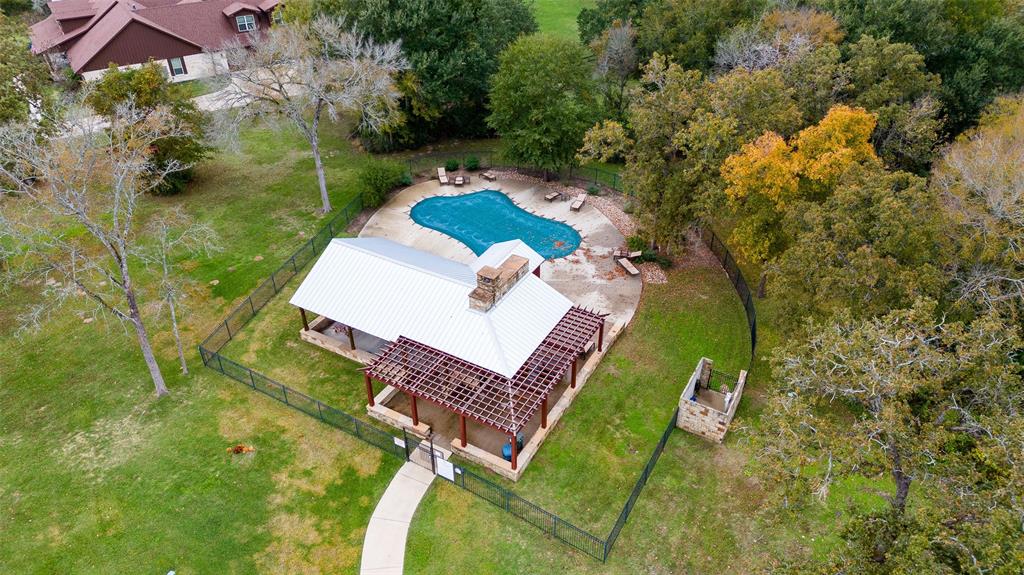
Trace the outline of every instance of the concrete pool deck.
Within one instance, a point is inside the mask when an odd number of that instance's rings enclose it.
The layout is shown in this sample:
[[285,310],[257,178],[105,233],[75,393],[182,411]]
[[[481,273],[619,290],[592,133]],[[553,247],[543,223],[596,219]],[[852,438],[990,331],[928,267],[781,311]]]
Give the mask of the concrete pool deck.
[[459,241],[441,233],[421,226],[412,220],[409,214],[413,205],[427,197],[461,195],[484,189],[500,190],[523,209],[544,217],[565,222],[580,232],[583,240],[578,250],[566,257],[547,261],[541,267],[541,278],[578,305],[609,314],[607,325],[629,324],[639,304],[642,288],[641,277],[629,276],[611,256],[614,250],[625,245],[625,238],[602,213],[591,205],[585,205],[578,213],[570,210],[571,200],[546,202],[543,196],[551,190],[543,184],[500,179],[496,181],[458,187],[451,185],[441,186],[436,179],[414,185],[397,193],[369,219],[360,233],[360,237],[381,237],[463,263],[469,263],[477,256]]

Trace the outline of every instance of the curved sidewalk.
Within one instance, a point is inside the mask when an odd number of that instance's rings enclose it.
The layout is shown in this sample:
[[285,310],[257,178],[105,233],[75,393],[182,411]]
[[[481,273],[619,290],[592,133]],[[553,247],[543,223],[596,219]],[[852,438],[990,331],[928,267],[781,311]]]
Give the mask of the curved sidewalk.
[[401,575],[403,571],[406,542],[409,525],[420,501],[428,489],[435,476],[430,470],[411,461],[407,461],[394,477],[378,502],[369,522],[363,544],[360,571],[361,575]]

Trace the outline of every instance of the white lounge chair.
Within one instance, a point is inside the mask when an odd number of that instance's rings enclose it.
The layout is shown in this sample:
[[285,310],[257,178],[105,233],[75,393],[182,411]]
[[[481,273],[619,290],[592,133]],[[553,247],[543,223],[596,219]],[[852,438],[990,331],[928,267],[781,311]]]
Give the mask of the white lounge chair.
[[437,174],[440,185],[449,185],[449,179],[443,167],[439,167],[437,170]]
[[586,194],[579,194],[573,201],[570,207],[571,211],[578,211],[582,208],[586,201]]
[[620,265],[632,276],[639,275],[639,271],[629,260],[624,258],[621,258],[617,260]]

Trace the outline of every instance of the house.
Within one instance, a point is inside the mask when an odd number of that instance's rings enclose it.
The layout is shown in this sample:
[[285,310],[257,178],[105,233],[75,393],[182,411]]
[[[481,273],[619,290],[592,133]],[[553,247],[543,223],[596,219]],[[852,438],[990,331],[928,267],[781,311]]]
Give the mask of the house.
[[87,80],[99,78],[111,63],[123,68],[139,66],[151,60],[162,63],[172,81],[181,81],[214,75],[227,67],[221,51],[236,41],[248,45],[252,33],[270,26],[276,17],[279,0],[265,0],[249,3],[232,0],[51,0],[48,4],[51,15],[32,26],[30,32],[32,53],[44,55],[52,71],[57,72],[66,65]]
[[[468,265],[379,238],[333,238],[289,301],[301,310],[304,340],[320,345],[322,334],[341,334],[354,353],[360,341],[370,352],[363,361],[369,415],[392,423],[409,420],[407,427],[412,433],[447,437],[453,450],[478,455],[482,463],[512,478],[518,478],[523,439],[547,434],[549,403],[569,387],[576,388],[577,362],[595,347],[601,352],[605,316],[577,306],[534,273],[545,259],[519,240],[494,244]],[[379,401],[373,390],[374,381],[385,385],[387,398]],[[474,422],[475,447],[467,441],[467,420]],[[419,421],[424,406],[430,408],[429,426]],[[319,316],[310,326],[306,310]],[[338,349],[327,341],[323,348]],[[528,442],[533,451],[539,441]],[[390,402],[390,409],[376,405]]]

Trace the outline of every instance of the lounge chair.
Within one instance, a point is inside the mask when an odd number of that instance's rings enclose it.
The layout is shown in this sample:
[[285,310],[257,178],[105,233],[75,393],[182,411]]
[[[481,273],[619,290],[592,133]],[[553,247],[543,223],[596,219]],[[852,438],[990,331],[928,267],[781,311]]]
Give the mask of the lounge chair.
[[496,179],[496,175],[490,171],[486,171],[481,174],[482,178],[488,181],[495,181]]
[[586,194],[579,194],[573,201],[570,207],[570,211],[578,211],[582,208],[586,201]]
[[625,257],[629,259],[639,258],[643,255],[643,251],[633,251],[628,253]]
[[447,185],[450,183],[444,167],[440,167],[436,169],[439,182],[442,185]]
[[561,193],[554,191],[545,195],[544,198],[546,201],[550,202],[560,197]]
[[639,271],[629,260],[624,258],[621,258],[617,260],[620,265],[632,276],[639,275]]

